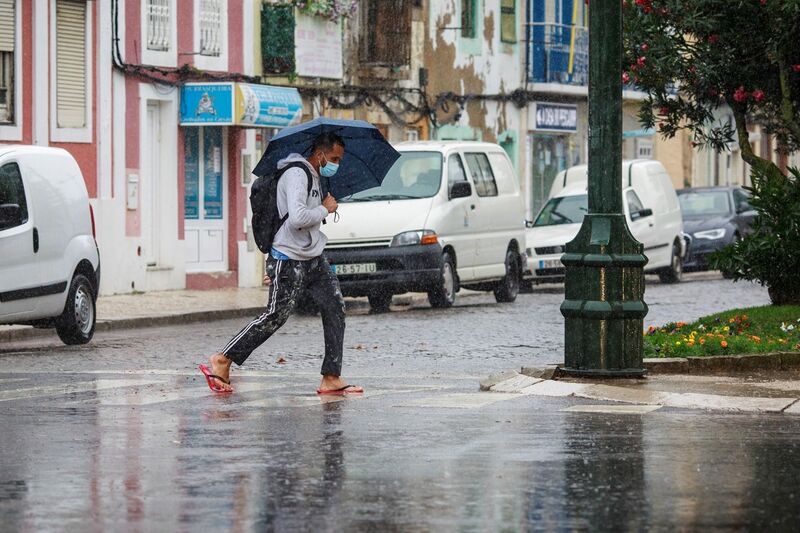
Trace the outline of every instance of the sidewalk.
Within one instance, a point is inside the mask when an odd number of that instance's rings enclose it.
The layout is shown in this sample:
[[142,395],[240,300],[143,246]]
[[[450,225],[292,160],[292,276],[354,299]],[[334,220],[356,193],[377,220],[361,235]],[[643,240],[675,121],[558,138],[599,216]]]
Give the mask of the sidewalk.
[[[118,329],[180,324],[201,321],[254,316],[262,311],[266,305],[268,291],[266,286],[255,288],[238,288],[203,291],[191,290],[180,290],[100,296],[97,302],[97,332]],[[53,328],[38,329],[28,326],[0,326],[0,341],[17,340],[35,337],[55,335]],[[425,299],[425,295],[404,295],[395,297],[394,305],[409,305],[413,299]],[[346,302],[349,310],[366,308],[368,304],[366,298],[354,299],[347,298]]]

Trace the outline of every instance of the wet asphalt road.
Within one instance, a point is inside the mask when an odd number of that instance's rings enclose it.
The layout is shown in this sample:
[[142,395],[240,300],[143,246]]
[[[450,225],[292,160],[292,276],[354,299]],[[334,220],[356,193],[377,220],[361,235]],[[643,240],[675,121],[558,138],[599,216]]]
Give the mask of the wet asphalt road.
[[[349,379],[368,388],[366,396],[323,400],[314,395],[322,338],[318,318],[294,318],[235,375],[236,395],[212,396],[195,370],[203,355],[217,348],[243,324],[241,320],[102,333],[88,347],[64,348],[53,338],[0,345],[0,531],[192,531],[215,528],[234,531],[297,530],[420,531],[718,529],[789,530],[800,521],[800,418],[775,415],[732,415],[664,409],[639,415],[564,412],[571,405],[603,402],[477,392],[477,380],[492,371],[561,360],[560,288],[540,288],[510,305],[494,305],[492,297],[465,297],[456,308],[442,313],[426,308],[399,308],[386,315],[349,314],[344,371]],[[645,324],[690,319],[727,307],[766,304],[766,293],[757,287],[706,279],[677,286],[649,285],[646,294],[652,310]]]

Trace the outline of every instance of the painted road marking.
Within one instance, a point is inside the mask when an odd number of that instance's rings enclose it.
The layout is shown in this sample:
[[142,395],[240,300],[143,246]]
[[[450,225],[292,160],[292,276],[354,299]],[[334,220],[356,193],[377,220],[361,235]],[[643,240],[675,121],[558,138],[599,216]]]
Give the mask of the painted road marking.
[[57,385],[10,390],[0,392],[0,401],[6,401],[72,394],[79,393],[101,391],[111,389],[139,386],[144,386],[163,382],[150,380],[102,379],[89,381],[73,382]]
[[661,406],[655,405],[596,405],[591,404],[587,405],[576,405],[560,410],[565,412],[584,413],[599,414],[597,413],[608,414],[644,414],[652,412],[661,408]]

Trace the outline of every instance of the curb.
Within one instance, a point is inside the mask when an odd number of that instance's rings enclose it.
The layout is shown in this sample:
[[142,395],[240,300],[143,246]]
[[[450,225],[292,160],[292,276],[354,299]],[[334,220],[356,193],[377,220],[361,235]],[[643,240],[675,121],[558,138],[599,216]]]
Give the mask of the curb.
[[800,367],[800,352],[772,352],[772,353],[723,356],[689,357],[685,358],[652,358],[644,359],[644,366],[648,373],[657,374],[701,374],[716,373],[726,371],[779,370],[795,369]]
[[[218,320],[251,316],[263,311],[263,306],[220,310],[205,311],[159,316],[104,320],[98,320],[95,327],[95,331],[109,331],[123,329],[141,328],[157,326],[178,325],[209,320]],[[24,340],[28,339],[55,336],[55,328],[44,328],[22,327],[23,328],[0,332],[0,341]]]

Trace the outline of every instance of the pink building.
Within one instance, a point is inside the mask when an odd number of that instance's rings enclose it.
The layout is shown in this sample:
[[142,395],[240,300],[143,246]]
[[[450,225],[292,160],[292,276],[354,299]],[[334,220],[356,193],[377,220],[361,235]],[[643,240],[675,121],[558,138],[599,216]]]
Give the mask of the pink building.
[[[258,24],[253,18],[254,0],[0,0],[0,142],[60,146],[73,154],[82,169],[95,212],[104,275],[101,293],[259,285],[261,257],[247,235],[250,170],[274,130],[300,119],[302,104],[296,90],[253,84],[254,63],[251,43]],[[283,115],[268,101],[279,97]]]

